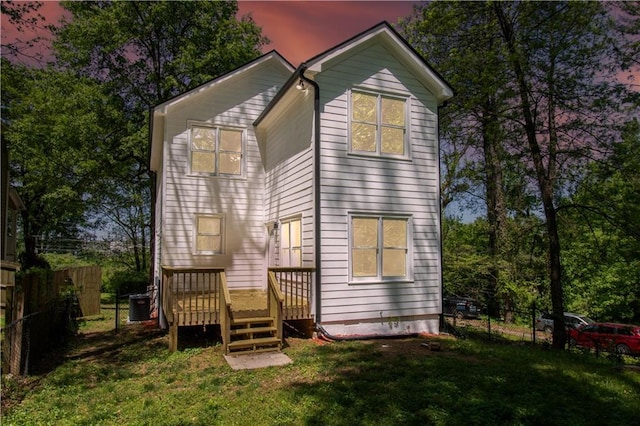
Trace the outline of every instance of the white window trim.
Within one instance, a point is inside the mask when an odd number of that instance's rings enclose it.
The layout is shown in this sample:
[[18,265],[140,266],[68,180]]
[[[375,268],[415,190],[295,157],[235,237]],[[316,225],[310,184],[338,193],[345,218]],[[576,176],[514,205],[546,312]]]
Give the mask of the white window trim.
[[[348,90],[347,113],[348,130],[347,145],[347,155],[352,156],[410,161],[412,158],[411,151],[411,125],[410,121],[411,111],[411,96],[407,94],[394,93],[357,87]],[[397,155],[381,152],[381,109],[379,104],[377,107],[376,152],[356,151],[352,150],[352,125],[353,121],[352,100],[353,92],[375,95],[379,99],[383,97],[398,99],[405,101],[405,114],[404,155]]]
[[[355,284],[395,283],[410,283],[414,282],[413,269],[413,217],[409,214],[385,213],[359,212],[348,212],[348,284]],[[353,277],[353,261],[352,257],[353,239],[353,233],[352,222],[353,218],[376,218],[380,221],[378,226],[381,227],[382,219],[402,219],[407,221],[407,242],[406,265],[406,277],[388,277],[386,278],[382,276],[382,267],[383,263],[382,256],[378,255],[377,264],[378,275],[375,277]],[[378,237],[378,250],[380,250],[383,237],[379,227]]]
[[[303,264],[304,255],[303,257],[304,251],[303,222],[302,215],[297,215],[295,216],[288,217],[279,221],[279,229],[280,229],[278,237],[279,259],[280,266],[284,266],[283,250],[282,239],[282,229],[284,225],[296,221],[300,221],[300,247],[299,245],[300,253],[300,268]],[[289,250],[289,256],[288,263],[291,264],[291,252],[292,248],[290,245]]]
[[[189,176],[212,177],[230,179],[240,179],[245,178],[245,165],[247,132],[246,128],[230,126],[226,125],[214,124],[206,122],[188,121],[187,124],[188,139],[187,154],[187,173]],[[192,128],[199,127],[214,129],[216,130],[216,162],[219,161],[220,131],[225,130],[239,131],[242,132],[241,139],[241,149],[240,174],[222,174],[218,172],[219,166],[217,163],[215,168],[217,172],[212,173],[192,171],[192,162],[191,158],[192,148]]]
[[[197,256],[202,255],[224,255],[226,247],[226,224],[225,215],[221,214],[201,213],[197,213],[193,215],[192,249],[192,254]],[[221,240],[220,245],[220,251],[198,251],[197,247],[198,229],[198,219],[203,217],[210,218],[216,218],[220,219]]]

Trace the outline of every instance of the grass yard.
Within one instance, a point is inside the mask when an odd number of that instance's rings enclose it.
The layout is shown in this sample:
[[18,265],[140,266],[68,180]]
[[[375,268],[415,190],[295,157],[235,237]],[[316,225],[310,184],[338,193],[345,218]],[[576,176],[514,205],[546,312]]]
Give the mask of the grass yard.
[[221,349],[212,335],[204,334],[199,339],[184,337],[181,351],[168,353],[167,336],[152,327],[125,324],[117,335],[113,331],[113,309],[103,309],[103,316],[83,322],[76,343],[40,367],[40,373],[24,379],[3,377],[2,425],[350,425],[551,424],[574,425],[609,424],[638,424],[640,417],[640,361],[632,358],[600,357],[579,353],[558,353],[521,344],[494,344],[472,339],[460,340],[444,337],[432,339],[441,343],[442,351],[430,351],[422,345],[424,338],[328,343],[289,338],[284,352],[295,362],[287,366],[247,371],[233,371],[225,362]]

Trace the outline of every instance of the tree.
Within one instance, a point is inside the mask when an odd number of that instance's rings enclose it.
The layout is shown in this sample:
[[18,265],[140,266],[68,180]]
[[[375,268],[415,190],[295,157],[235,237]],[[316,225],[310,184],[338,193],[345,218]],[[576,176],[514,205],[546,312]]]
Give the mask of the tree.
[[[490,251],[498,254],[496,261],[513,259],[514,245],[506,246],[506,211],[515,219],[536,215],[544,218],[549,290],[553,313],[561,321],[564,303],[557,210],[558,197],[572,189],[587,163],[605,154],[617,130],[616,121],[621,117],[619,105],[625,98],[623,89],[611,83],[617,64],[609,60],[612,56],[609,22],[603,4],[555,2],[551,3],[485,2],[461,5],[435,2],[423,8],[418,8],[412,24],[405,27],[411,42],[438,66],[442,65],[446,76],[452,83],[458,96],[457,113],[463,119],[451,124],[457,126],[474,126],[473,138],[479,154],[470,159],[480,163],[486,194],[490,234],[494,233],[495,243],[489,243]],[[553,346],[558,349],[564,346],[564,327],[557,323]],[[495,267],[494,271],[504,271],[503,267]]]
[[517,95],[514,105],[518,112],[513,121],[514,125],[523,131],[527,149],[526,154],[538,188],[546,225],[548,244],[549,278],[552,309],[558,323],[554,328],[553,347],[564,348],[565,338],[562,316],[564,309],[564,295],[562,282],[561,251],[556,202],[557,192],[565,190],[572,177],[572,170],[579,170],[579,166],[594,156],[595,151],[606,146],[609,139],[603,124],[608,123],[607,107],[613,99],[609,84],[605,81],[597,82],[609,72],[607,25],[602,5],[596,3],[580,4],[559,2],[538,4],[520,3],[492,3],[508,53],[507,60]]
[[42,58],[38,55],[32,55],[30,52],[37,44],[43,41],[43,37],[35,35],[38,31],[40,23],[44,22],[44,17],[37,11],[42,7],[42,2],[25,2],[21,1],[5,0],[0,3],[0,12],[7,17],[7,21],[21,34],[25,34],[28,32],[35,34],[30,38],[17,37],[1,44],[2,58],[11,58],[15,61],[27,60],[41,62]]
[[13,67],[8,61],[3,63],[2,84],[2,103],[6,108],[3,137],[5,137],[12,153],[10,166],[12,182],[18,189],[26,208],[21,213],[25,251],[24,268],[37,265],[36,238],[49,237],[76,238],[87,221],[86,214],[102,168],[101,161],[105,152],[101,143],[109,132],[103,127],[106,123],[118,125],[120,107],[105,97],[98,85],[88,79],[80,79],[71,73],[58,71],[50,68],[37,70],[18,65]]
[[417,6],[412,17],[403,21],[402,28],[409,42],[434,64],[456,90],[456,95],[448,106],[442,110],[440,126],[442,140],[441,151],[444,173],[442,180],[443,210],[453,199],[472,188],[482,188],[480,197],[484,200],[488,226],[486,230],[488,237],[487,254],[490,261],[485,271],[486,292],[491,295],[489,309],[493,313],[497,313],[496,295],[501,285],[499,265],[502,261],[505,242],[507,221],[507,207],[505,197],[504,164],[509,153],[505,149],[505,134],[503,123],[510,93],[504,62],[503,49],[495,35],[499,29],[489,5],[485,3],[450,3],[433,3]]
[[72,70],[83,76],[96,79],[104,84],[110,96],[122,99],[123,112],[128,122],[122,127],[127,133],[112,140],[108,149],[113,155],[105,167],[110,173],[104,177],[100,196],[111,223],[118,225],[133,247],[137,247],[136,267],[146,268],[150,225],[154,215],[150,201],[154,199],[152,177],[148,168],[149,148],[148,144],[149,108],[245,63],[259,55],[261,46],[267,42],[251,18],[236,19],[238,8],[236,2],[98,2],[62,2],[63,7],[71,13],[71,19],[52,31],[55,36],[54,45],[59,64]]
[[563,234],[568,242],[563,254],[563,265],[573,306],[601,320],[621,321],[634,323],[640,321],[640,175],[640,126],[636,118],[626,124],[620,141],[614,144],[612,154],[605,159],[591,164],[587,173],[574,194],[561,202],[564,223]]

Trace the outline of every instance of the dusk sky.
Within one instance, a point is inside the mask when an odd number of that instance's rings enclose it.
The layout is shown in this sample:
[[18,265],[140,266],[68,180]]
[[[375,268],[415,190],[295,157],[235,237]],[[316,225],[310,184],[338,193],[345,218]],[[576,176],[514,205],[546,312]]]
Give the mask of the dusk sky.
[[[382,21],[394,24],[400,19],[411,15],[414,2],[406,1],[239,1],[239,16],[251,14],[254,20],[262,29],[263,34],[272,42],[263,48],[265,52],[275,49],[295,66],[306,60],[367,29]],[[57,23],[63,12],[57,1],[45,1],[39,12],[45,17],[48,23]],[[2,15],[2,38],[3,44],[15,38],[17,33]],[[29,39],[29,34],[18,34],[24,40]],[[47,35],[43,30],[39,35]]]

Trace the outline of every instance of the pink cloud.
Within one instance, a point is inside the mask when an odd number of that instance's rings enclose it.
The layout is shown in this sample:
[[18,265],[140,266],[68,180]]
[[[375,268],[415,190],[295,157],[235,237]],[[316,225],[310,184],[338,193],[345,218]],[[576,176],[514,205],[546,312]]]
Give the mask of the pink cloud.
[[239,1],[239,15],[251,14],[256,24],[262,27],[263,33],[272,41],[264,50],[275,49],[295,65],[320,53],[382,21],[396,23],[400,17],[410,16],[414,2],[404,1],[347,1],[343,2],[333,1]]

